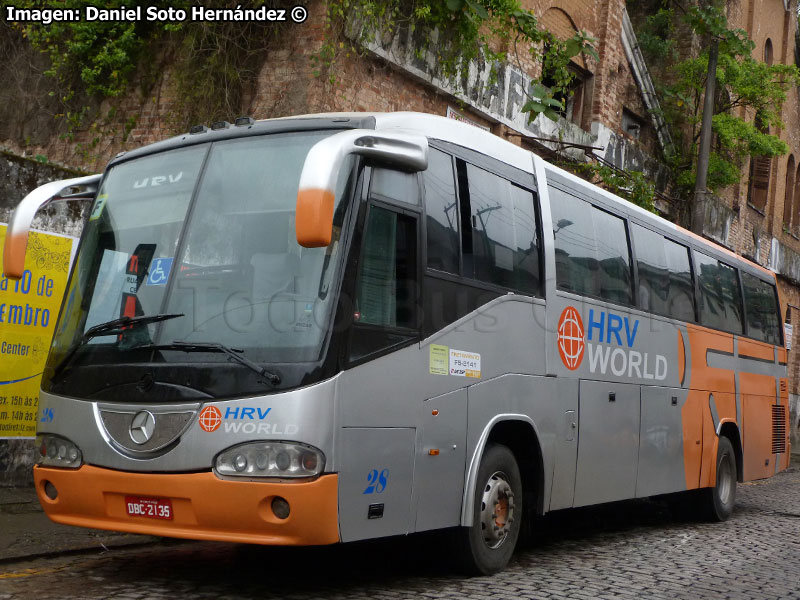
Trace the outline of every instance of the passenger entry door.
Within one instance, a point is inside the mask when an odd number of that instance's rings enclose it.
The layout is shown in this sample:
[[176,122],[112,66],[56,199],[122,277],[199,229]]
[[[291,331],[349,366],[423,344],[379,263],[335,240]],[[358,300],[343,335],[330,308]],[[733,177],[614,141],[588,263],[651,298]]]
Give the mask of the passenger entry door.
[[344,357],[345,370],[340,380],[339,480],[340,535],[343,542],[405,534],[414,527],[414,515],[411,509],[419,403],[424,400],[424,392],[409,374],[414,373],[419,339],[419,220],[420,206],[417,176],[381,168],[372,168],[368,197],[363,199],[349,267],[352,287],[347,284],[344,293],[352,313]]
[[350,266],[357,274],[353,298],[353,325],[350,333],[347,354],[348,365],[371,359],[404,346],[419,339],[419,205],[419,189],[416,175],[405,174],[385,169],[374,168],[372,172],[369,196],[363,223],[364,231],[357,263]]
[[635,497],[639,446],[640,406],[640,389],[638,385],[581,380],[579,390],[579,431],[578,454],[574,506],[583,506]]

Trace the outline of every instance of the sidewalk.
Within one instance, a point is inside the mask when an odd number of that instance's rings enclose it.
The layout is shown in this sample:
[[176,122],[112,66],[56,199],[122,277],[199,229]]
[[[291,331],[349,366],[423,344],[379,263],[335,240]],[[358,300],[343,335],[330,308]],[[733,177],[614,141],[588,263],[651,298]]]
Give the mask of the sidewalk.
[[128,545],[154,543],[161,539],[156,537],[87,529],[57,524],[49,520],[41,509],[33,487],[15,488],[0,488],[0,563],[12,560],[82,550],[101,550]]

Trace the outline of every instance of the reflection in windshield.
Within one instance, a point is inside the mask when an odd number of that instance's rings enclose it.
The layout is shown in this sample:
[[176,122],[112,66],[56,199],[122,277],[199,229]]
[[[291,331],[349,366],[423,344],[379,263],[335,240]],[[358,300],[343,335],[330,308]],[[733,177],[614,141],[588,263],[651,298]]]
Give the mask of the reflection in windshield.
[[264,359],[285,362],[316,360],[325,331],[324,316],[328,300],[319,298],[326,248],[302,248],[295,238],[295,204],[300,170],[312,140],[317,141],[319,136],[282,136],[280,144],[271,138],[220,143],[214,146],[199,190],[178,261],[180,269],[174,274],[166,311],[187,313],[187,319],[164,323],[159,341],[210,341],[265,352]]
[[[248,359],[257,362],[295,363],[319,360],[327,332],[333,296],[319,291],[328,289],[338,262],[338,236],[328,248],[303,248],[295,239],[295,205],[300,172],[309,149],[333,131],[280,134],[223,141],[148,156],[115,166],[105,177],[88,222],[53,345],[49,369],[74,352],[71,368],[81,365],[81,356],[91,350],[94,361],[100,352],[110,364],[121,353],[144,345],[164,347],[160,361],[209,363],[208,353],[189,353],[168,349],[177,342],[219,344],[241,350]],[[88,328],[122,317],[138,317],[162,313],[186,315],[182,318],[144,325],[112,336],[96,337],[75,351]],[[341,226],[343,211],[339,204],[348,178],[342,175],[337,192],[336,226]]]

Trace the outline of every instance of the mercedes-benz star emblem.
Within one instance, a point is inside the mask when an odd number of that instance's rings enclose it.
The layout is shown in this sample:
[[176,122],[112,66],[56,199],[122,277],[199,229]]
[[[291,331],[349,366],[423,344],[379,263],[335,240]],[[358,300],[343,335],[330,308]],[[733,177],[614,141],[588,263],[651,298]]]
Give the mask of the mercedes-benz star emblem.
[[139,412],[133,417],[130,428],[130,436],[133,442],[139,445],[144,444],[150,440],[155,430],[155,416],[147,410]]

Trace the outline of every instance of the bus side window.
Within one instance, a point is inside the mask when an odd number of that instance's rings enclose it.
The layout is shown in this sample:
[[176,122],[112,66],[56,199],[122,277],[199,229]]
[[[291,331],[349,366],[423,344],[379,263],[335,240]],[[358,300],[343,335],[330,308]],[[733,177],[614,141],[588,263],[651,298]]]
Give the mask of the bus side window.
[[354,361],[384,349],[392,347],[417,338],[417,245],[416,218],[372,204],[369,209],[356,286],[354,322],[351,337],[350,360]]
[[511,192],[514,211],[513,216],[515,245],[514,250],[514,279],[512,287],[525,292],[536,293],[541,292],[541,281],[540,276],[541,261],[536,212],[537,197],[531,191],[512,185]]
[[639,285],[638,292],[638,306],[643,310],[663,315],[668,313],[669,290],[670,282],[664,243],[664,238],[660,235],[636,224],[631,224],[631,231],[636,251],[636,261]]
[[698,301],[700,316],[700,321],[702,325],[738,334],[743,333],[741,309],[741,296],[736,269],[709,256],[695,250],[695,262],[697,269],[699,296]]
[[595,241],[597,245],[597,258],[600,268],[600,294],[601,298],[620,304],[633,304],[632,289],[631,262],[625,220],[592,206],[592,214],[594,225]]
[[665,238],[665,250],[669,274],[669,310],[668,315],[676,319],[687,321],[695,321],[694,294],[689,252],[688,248]]
[[557,188],[550,187],[549,192],[555,241],[556,269],[557,287],[562,290],[582,295],[599,296],[600,290],[597,261],[595,255],[594,229],[589,204],[570,195]]
[[688,248],[665,238],[661,235],[636,224],[631,224],[631,231],[636,250],[636,259],[639,281],[638,305],[643,310],[685,321],[695,321],[692,282]]
[[423,174],[425,198],[427,237],[427,267],[454,274],[459,274],[460,250],[458,200],[456,194],[452,157],[434,148],[430,148],[428,169]]
[[780,344],[780,319],[777,304],[775,289],[773,285],[747,273],[742,272],[742,279],[746,313],[747,335],[770,344]]
[[[465,270],[465,276],[506,288],[531,293],[539,293],[539,247],[533,193],[514,185],[508,180],[470,164],[466,164],[469,204],[469,227],[464,227],[463,236],[472,238],[463,246],[471,248],[472,271]],[[465,250],[465,267],[467,263],[467,254]],[[467,210],[463,202],[462,210]]]
[[626,226],[624,220],[554,187],[549,187],[555,242],[557,287],[568,292],[597,297],[620,304],[632,304],[632,285],[630,256]]

